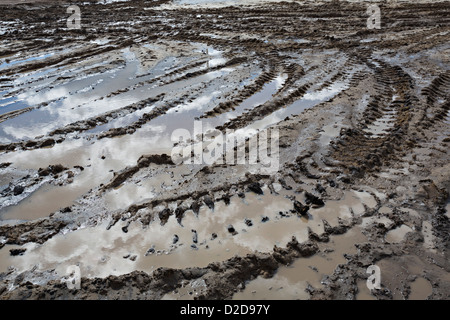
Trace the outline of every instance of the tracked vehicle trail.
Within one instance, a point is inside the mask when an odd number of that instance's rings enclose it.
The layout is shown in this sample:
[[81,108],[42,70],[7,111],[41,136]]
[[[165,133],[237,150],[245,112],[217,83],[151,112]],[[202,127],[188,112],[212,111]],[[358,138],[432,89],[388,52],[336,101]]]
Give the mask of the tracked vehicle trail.
[[[66,29],[67,3],[39,1],[0,4],[0,299],[136,299],[228,299],[272,297],[294,299],[408,299],[412,297],[447,299],[450,292],[449,238],[450,48],[450,3],[401,1],[381,4],[382,20],[381,29],[367,29],[367,3],[342,1],[306,2],[245,1],[233,6],[221,4],[180,5],[179,1],[123,1],[104,4],[93,0],[78,3],[82,14],[81,30]],[[237,135],[253,135],[266,129],[279,131],[279,169],[269,174],[250,164],[175,164],[169,156],[176,144],[170,137],[176,129],[193,130],[194,121],[201,121],[205,134],[191,137],[190,143],[233,130]],[[378,264],[383,271],[382,289],[370,292],[365,286],[367,266]],[[82,288],[74,292],[61,283],[68,266],[79,265],[82,276]],[[245,150],[252,148],[250,136],[242,142]],[[274,285],[285,289],[266,293]],[[268,147],[268,156],[276,152]]]

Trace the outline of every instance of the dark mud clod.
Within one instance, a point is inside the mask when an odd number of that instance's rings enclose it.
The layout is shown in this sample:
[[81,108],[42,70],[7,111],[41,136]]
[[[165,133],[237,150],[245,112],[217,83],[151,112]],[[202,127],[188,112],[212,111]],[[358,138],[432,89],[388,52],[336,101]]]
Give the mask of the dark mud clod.
[[228,205],[230,204],[230,196],[227,194],[222,197],[222,198],[225,204]]
[[265,216],[263,216],[261,220],[261,222],[265,223],[265,222],[269,221],[269,217]]
[[238,233],[232,225],[230,223],[227,228],[228,232],[234,236],[234,235],[238,234]]
[[193,242],[196,243],[198,242],[198,235],[196,230],[192,229],[191,231],[193,234]]
[[173,214],[172,210],[168,209],[170,208],[164,208],[159,214],[159,218],[161,222],[161,225],[165,225],[167,222],[170,216],[171,215]]
[[191,205],[191,209],[194,213],[194,214],[198,216],[201,205],[198,201],[194,201]]
[[310,206],[304,205],[300,202],[296,200],[294,202],[294,209],[297,213],[299,215],[303,216],[307,215],[309,208],[309,207]]
[[316,206],[320,207],[325,205],[324,201],[319,198],[316,196],[308,192],[305,192],[305,199],[306,197],[305,203],[308,204],[312,204]]
[[5,162],[0,164],[0,169],[4,169],[8,167],[13,163],[10,162]]
[[155,253],[155,249],[152,247],[150,248],[146,251],[145,256],[147,256],[151,254]]
[[253,183],[251,183],[248,187],[249,190],[259,195],[263,195],[263,192],[259,184],[260,183],[255,182]]
[[15,186],[13,190],[13,192],[14,196],[15,196],[19,195],[23,193],[25,188],[22,186]]
[[181,207],[177,207],[175,210],[175,216],[177,220],[177,222],[181,225],[182,220],[184,215],[185,209],[186,208]]
[[63,171],[69,169],[59,164],[55,164],[57,165],[50,165],[46,168],[40,168],[38,171],[39,176],[47,176],[51,174],[55,175],[56,174],[60,173]]
[[63,213],[68,213],[72,212],[72,209],[70,207],[66,207],[60,210],[62,214]]
[[27,249],[25,248],[19,248],[17,249],[10,249],[10,255],[13,256],[23,255]]
[[244,221],[246,225],[250,227],[254,225],[253,224],[252,220],[246,218]]
[[210,210],[214,210],[214,202],[210,196],[206,195],[207,196],[204,196],[203,200],[206,205],[207,205]]
[[175,244],[179,241],[179,236],[175,234],[173,238],[173,239],[172,243]]

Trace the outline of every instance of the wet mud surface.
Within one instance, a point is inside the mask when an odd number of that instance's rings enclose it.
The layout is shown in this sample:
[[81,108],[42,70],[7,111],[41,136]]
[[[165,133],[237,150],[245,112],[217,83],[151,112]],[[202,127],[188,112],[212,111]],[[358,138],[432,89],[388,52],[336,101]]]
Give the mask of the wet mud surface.
[[[380,4],[382,18],[381,29],[366,28],[368,3],[339,1],[263,2],[242,1],[239,5],[219,2],[134,0],[101,2],[93,1],[1,1],[0,26],[0,299],[412,299],[450,299],[450,174],[450,35],[449,3],[400,1]],[[193,130],[195,120],[199,120],[209,136],[235,129],[236,135],[251,135],[268,128],[279,130],[279,169],[268,173],[262,164],[179,164],[169,157],[175,145],[170,136],[175,129]],[[67,8],[71,3],[81,7],[81,30],[67,29]],[[381,288],[369,291],[367,267],[377,265],[381,272]],[[70,266],[80,267],[81,288],[69,289],[66,283]],[[193,136],[191,143],[199,145],[199,137]],[[248,149],[252,141],[242,141]]]

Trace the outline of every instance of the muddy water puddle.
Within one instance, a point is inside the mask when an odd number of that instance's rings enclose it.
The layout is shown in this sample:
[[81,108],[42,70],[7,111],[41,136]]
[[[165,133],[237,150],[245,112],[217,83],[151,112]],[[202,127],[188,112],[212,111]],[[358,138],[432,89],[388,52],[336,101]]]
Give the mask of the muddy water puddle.
[[[190,210],[186,211],[180,226],[173,215],[163,227],[157,218],[145,229],[137,222],[132,222],[126,234],[121,230],[126,222],[119,221],[111,230],[106,230],[107,220],[96,227],[87,227],[62,235],[57,235],[42,245],[30,244],[24,245],[29,250],[22,256],[11,257],[7,253],[12,246],[6,246],[0,250],[3,270],[12,264],[19,270],[31,269],[35,264],[42,270],[54,268],[62,274],[69,265],[79,264],[83,275],[90,277],[104,277],[110,274],[122,274],[137,270],[150,272],[160,266],[179,268],[198,266],[203,267],[214,261],[223,261],[235,255],[244,255],[255,251],[271,252],[274,245],[284,247],[294,235],[300,243],[308,239],[307,227],[320,234],[323,230],[322,221],[323,216],[312,210],[309,218],[300,218],[290,211],[293,207],[292,201],[281,195],[272,195],[267,188],[263,188],[265,195],[257,195],[249,192],[244,199],[234,196],[228,206],[223,202],[217,202],[213,211],[204,205],[197,216]],[[311,258],[320,272],[326,273],[337,263],[342,263],[337,250],[322,260],[319,256]],[[350,232],[340,238],[350,240],[356,237]],[[236,233],[230,233],[229,226],[233,227]],[[331,258],[329,265],[326,260]]]
[[[19,100],[1,108],[2,112],[12,111],[45,102],[50,102],[46,106],[21,115],[12,119],[5,121],[0,128],[0,134],[2,141],[6,142],[26,138],[33,138],[70,123],[91,117],[128,105],[159,94],[179,89],[194,83],[202,83],[210,79],[224,75],[224,71],[213,71],[197,78],[181,81],[183,86],[176,82],[171,84],[160,86],[143,86],[139,88],[133,88],[139,84],[164,75],[169,67],[168,64],[181,65],[189,60],[172,57],[167,57],[154,66],[149,73],[139,78],[135,76],[142,73],[141,62],[133,51],[129,49],[123,49],[118,56],[124,60],[124,66],[119,66],[97,74],[80,76],[68,82],[49,86],[50,77],[39,85],[43,90],[35,90],[39,84],[33,83],[31,88],[16,96]],[[218,53],[213,50],[212,63],[220,64],[224,62],[220,52]],[[109,96],[109,93],[129,88],[117,95]],[[83,64],[78,64],[78,68],[72,71],[72,77],[75,71],[83,69]],[[206,67],[187,70],[187,72],[197,71]],[[27,89],[27,83],[23,89]]]
[[418,277],[415,281],[411,283],[410,288],[411,288],[411,292],[408,298],[408,300],[425,300],[432,292],[432,287],[430,282],[422,277]]
[[367,285],[367,281],[365,280],[359,280],[357,283],[358,292],[356,295],[355,299],[358,300],[377,300],[377,298],[371,294],[371,292]]
[[[106,229],[106,222],[96,227],[82,229],[63,235],[56,236],[41,246],[37,246],[22,257],[9,257],[9,262],[21,269],[27,269],[38,263],[44,269],[55,267],[62,272],[68,265],[80,263],[82,271],[87,276],[105,276],[109,274],[120,274],[138,270],[152,271],[155,267],[166,266],[181,268],[192,266],[206,266],[209,262],[225,260],[237,254],[244,255],[255,250],[271,250],[274,243],[284,244],[291,239],[282,232],[276,233],[267,238],[268,233],[265,224],[275,224],[278,210],[288,210],[292,208],[291,201],[281,196],[259,196],[248,194],[245,200],[234,196],[229,206],[218,202],[213,211],[206,207],[202,207],[197,218],[192,211],[187,211],[181,225],[172,216],[163,227],[158,221],[152,222],[146,230],[137,223],[131,223],[127,234],[122,231],[120,222],[108,231]],[[295,224],[291,231],[305,227],[306,223],[295,216],[277,222],[285,226]],[[231,224],[238,233],[233,237],[226,228]],[[145,257],[145,254],[149,248],[154,248],[155,252]],[[246,218],[252,220],[253,226],[249,226],[244,222]],[[262,216],[269,216],[269,221],[261,223]],[[135,262],[123,256],[136,256]],[[192,230],[196,230],[196,241],[194,242]],[[179,240],[173,244],[175,234]]]
[[[375,264],[380,267],[381,277],[381,285],[387,287],[392,293],[394,300],[425,300],[432,292],[432,287],[430,282],[426,278],[426,273],[428,268],[425,263],[415,256],[411,256],[407,255],[400,258],[390,258],[379,261]],[[448,274],[443,274],[442,281],[448,281],[449,279]]]
[[386,240],[391,243],[398,243],[404,240],[405,237],[408,232],[412,232],[413,231],[409,226],[405,225],[402,225],[399,227],[389,231],[386,235]]
[[43,185],[31,195],[14,206],[10,206],[0,210],[0,220],[33,220],[49,216],[52,213],[62,208],[72,205],[74,200],[80,197],[86,190],[82,187],[72,186],[58,187],[47,185]]
[[347,232],[346,234],[332,237],[329,243],[320,245],[320,252],[309,258],[301,258],[297,260],[289,266],[279,268],[274,277],[267,279],[259,277],[247,284],[244,290],[235,294],[232,298],[238,300],[250,299],[254,300],[277,299],[296,299],[305,300],[309,298],[309,294],[305,290],[309,284],[316,288],[320,288],[322,278],[327,275],[331,275],[336,267],[340,264],[347,263],[344,254],[355,254],[357,249],[354,244],[367,241],[367,238],[362,234],[360,229],[355,227]]

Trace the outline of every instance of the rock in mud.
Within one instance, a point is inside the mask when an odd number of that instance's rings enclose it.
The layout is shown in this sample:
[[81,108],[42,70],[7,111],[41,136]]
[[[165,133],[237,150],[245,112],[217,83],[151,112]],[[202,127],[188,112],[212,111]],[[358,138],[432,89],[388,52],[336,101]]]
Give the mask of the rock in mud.
[[246,225],[250,227],[253,226],[253,222],[249,219],[246,218],[244,221]]
[[294,203],[294,209],[297,213],[299,215],[303,215],[301,216],[307,215],[308,211],[310,207],[306,205],[304,205],[299,201],[295,200]]
[[60,210],[62,214],[63,213],[68,213],[72,212],[72,209],[70,207],[66,207]]
[[172,211],[168,208],[164,208],[159,214],[159,218],[161,222],[161,225],[165,225],[167,222],[170,216],[171,214],[172,216]]
[[48,147],[52,146],[56,144],[56,141],[55,140],[50,138],[51,139],[47,139],[42,142],[39,147],[41,148]]
[[232,225],[230,225],[232,224],[228,225],[227,229],[229,233],[231,233],[234,237],[234,235],[238,234],[238,233]]
[[255,182],[253,183],[251,183],[248,187],[249,190],[259,195],[263,195],[263,192],[259,184],[260,183]]
[[214,210],[214,202],[211,198],[210,196],[206,195],[203,199],[204,203],[208,206],[209,209]]
[[306,200],[305,199],[306,204],[312,204],[316,206],[321,207],[325,205],[324,201],[319,198],[316,196],[308,192],[305,192],[305,196]]
[[181,226],[181,222],[183,218],[185,210],[183,207],[177,207],[175,210],[175,216],[177,220],[177,221]]
[[198,215],[199,213],[199,212],[201,205],[198,201],[194,201],[191,205],[191,210],[196,214],[194,215]]
[[196,243],[198,242],[198,235],[196,230],[192,229],[191,231],[193,234],[193,242]]
[[25,248],[19,248],[17,249],[10,249],[10,255],[13,256],[23,255],[27,249]]
[[269,217],[265,216],[263,218],[262,216],[261,222],[265,223],[265,222],[269,221]]
[[145,155],[140,157],[137,162],[139,168],[141,168],[148,167],[151,163],[159,165],[166,164],[170,165],[174,165],[174,164],[170,156],[166,154],[160,154],[162,155],[157,154],[154,154],[150,155]]
[[13,190],[13,192],[14,196],[15,196],[19,195],[23,193],[25,188],[22,186],[15,186]]
[[50,165],[46,168],[39,168],[38,172],[39,176],[47,176],[51,174],[57,174],[62,172],[63,171],[69,169],[59,164],[55,164],[57,165]]
[[222,199],[226,205],[229,205],[230,203],[230,196],[227,194],[223,196]]
[[317,191],[317,192],[322,193],[320,194],[326,193],[326,189],[320,184],[317,184],[315,188]]
[[173,238],[173,239],[172,243],[175,244],[179,241],[179,236],[175,234]]
[[5,162],[0,164],[0,169],[3,169],[8,167],[13,163],[9,162]]
[[151,254],[155,253],[155,249],[152,247],[150,248],[146,251],[145,256],[151,255]]

